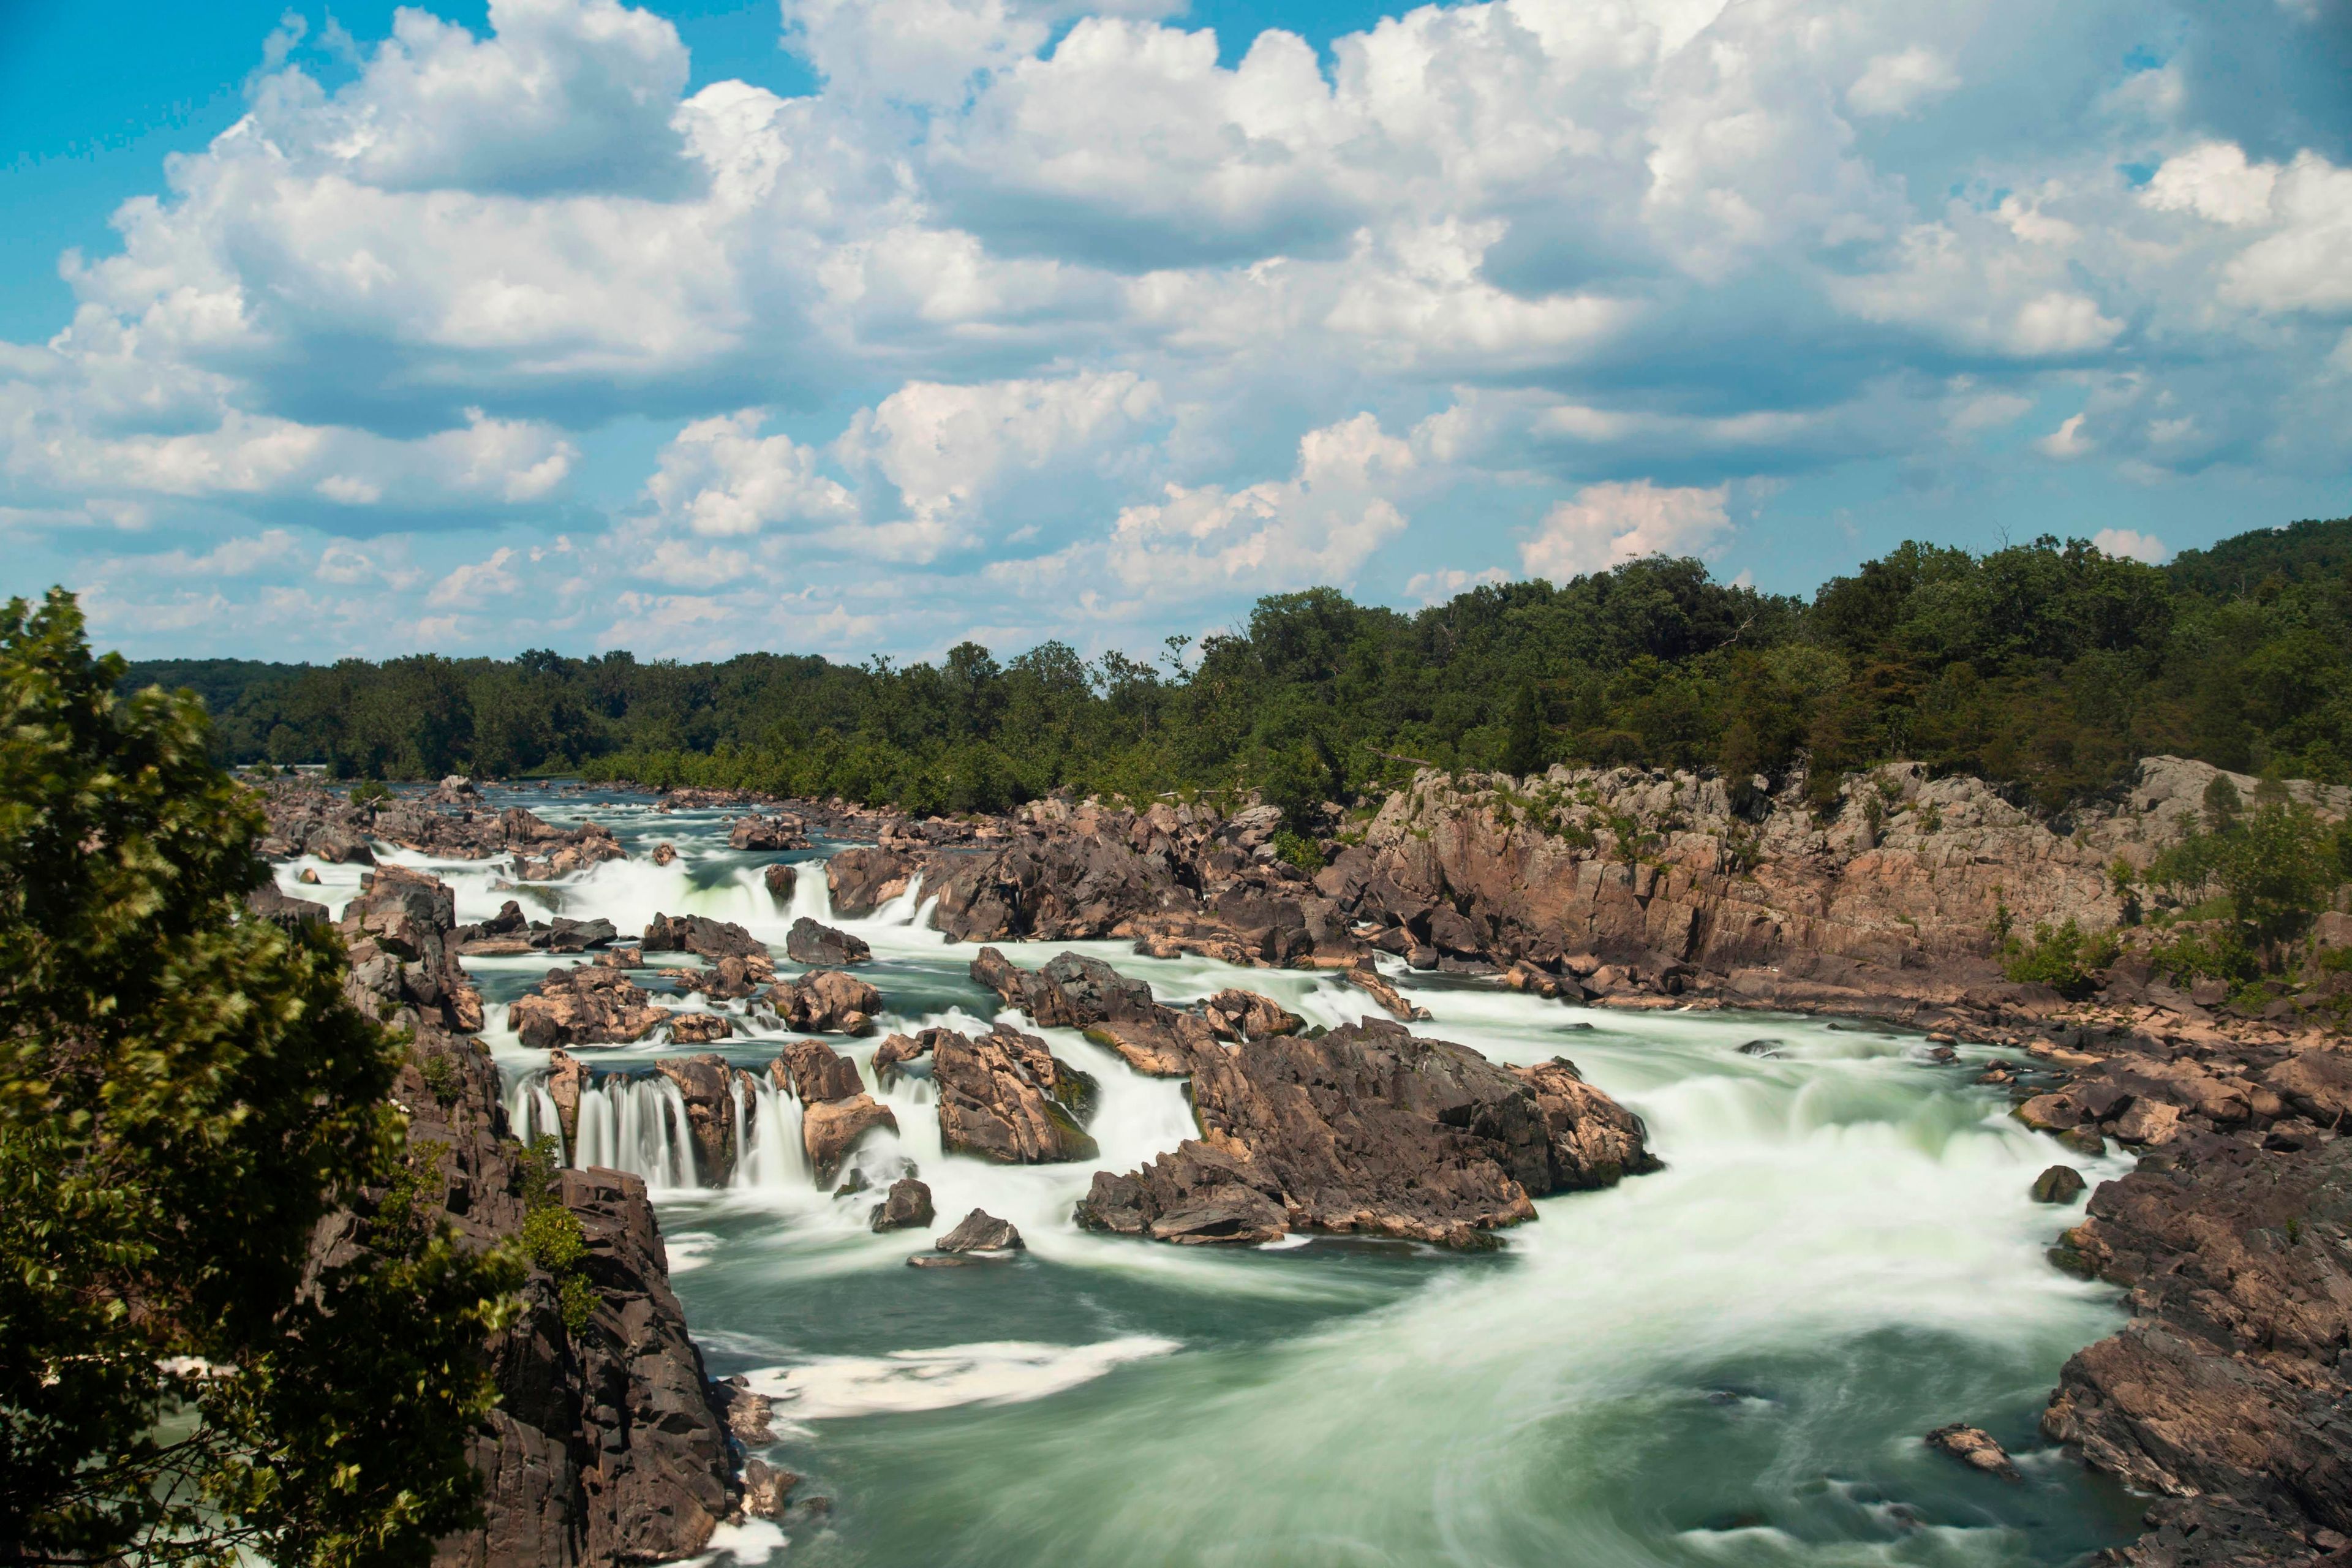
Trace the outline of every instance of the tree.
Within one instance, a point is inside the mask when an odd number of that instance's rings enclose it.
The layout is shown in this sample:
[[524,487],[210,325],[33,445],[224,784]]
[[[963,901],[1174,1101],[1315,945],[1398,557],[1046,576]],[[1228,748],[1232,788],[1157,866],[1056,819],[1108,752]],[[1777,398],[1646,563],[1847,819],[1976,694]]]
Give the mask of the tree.
[[1520,684],[1510,713],[1506,751],[1505,772],[1522,776],[1540,773],[1545,766],[1543,719],[1539,695],[1532,680]]
[[[520,1275],[504,1257],[464,1254],[416,1196],[399,1115],[385,1102],[403,1049],[343,999],[341,946],[324,931],[289,932],[246,912],[244,897],[265,875],[251,848],[261,826],[257,806],[208,762],[203,708],[189,695],[114,694],[121,660],[89,657],[78,607],[60,589],[37,609],[17,599],[0,611],[0,1562],[226,1563],[246,1553],[285,1564],[423,1564],[435,1537],[467,1522],[474,1483],[463,1445],[494,1394],[480,1352]],[[353,1246],[313,1261],[313,1230],[340,1209]]]

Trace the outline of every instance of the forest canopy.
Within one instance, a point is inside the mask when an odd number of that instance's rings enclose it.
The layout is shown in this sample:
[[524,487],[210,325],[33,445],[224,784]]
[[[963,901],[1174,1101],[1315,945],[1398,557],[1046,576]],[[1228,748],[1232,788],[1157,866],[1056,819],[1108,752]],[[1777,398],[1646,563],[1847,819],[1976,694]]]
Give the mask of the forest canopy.
[[1331,587],[1261,598],[1244,626],[1142,658],[1114,651],[1090,662],[1055,640],[1007,658],[966,641],[935,663],[840,665],[818,657],[755,653],[702,665],[530,651],[510,660],[424,656],[316,667],[215,660],[134,663],[121,683],[194,689],[213,710],[220,762],[325,764],[342,778],[556,774],[883,801],[926,811],[995,809],[1064,786],[1138,795],[1186,787],[1255,786],[1293,806],[1351,797],[1422,763],[1528,773],[1555,762],[1705,767],[1777,781],[1806,759],[1819,778],[1897,757],[1988,777],[2051,809],[2110,785],[2141,755],[2183,753],[2236,771],[2352,780],[2352,518],[2255,531],[2155,567],[2050,536],[1985,553],[1910,542],[1800,599],[1717,582],[1696,559],[1643,558],[1559,585],[1538,580],[1482,586],[1414,614],[1355,603]]

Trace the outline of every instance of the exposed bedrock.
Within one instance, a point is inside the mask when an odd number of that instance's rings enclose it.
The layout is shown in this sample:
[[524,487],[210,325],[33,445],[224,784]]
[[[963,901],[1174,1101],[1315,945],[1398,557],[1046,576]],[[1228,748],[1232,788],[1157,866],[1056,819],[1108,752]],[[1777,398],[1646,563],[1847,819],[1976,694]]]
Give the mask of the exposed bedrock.
[[775,1087],[801,1100],[803,1148],[818,1185],[829,1185],[863,1137],[876,1127],[898,1128],[894,1112],[866,1093],[855,1064],[819,1040],[803,1040],[787,1046],[769,1069]]
[[674,1016],[652,1005],[647,994],[617,968],[589,964],[548,972],[536,992],[519,998],[509,1006],[509,1021],[524,1045],[537,1049],[553,1047],[633,1043],[644,1039]]
[[2087,1463],[2162,1500],[2150,1515],[2151,1531],[2125,1555],[2148,1566],[2309,1559],[2326,1533],[2352,1536],[2352,1391],[2342,1360],[2352,1319],[2352,1142],[2329,1139],[2306,1149],[2266,1148],[2256,1134],[2196,1131],[2144,1162],[2140,1170],[2095,1190],[2085,1220],[2067,1234],[2058,1255],[2064,1265],[2129,1289],[2135,1321],[2069,1360],[2042,1425],[2045,1435],[2078,1448]]
[[812,970],[793,981],[778,981],[761,995],[761,1003],[788,1028],[820,1033],[861,1035],[870,1032],[873,1016],[880,1010],[882,998],[876,987],[854,976],[835,970]]
[[1094,1159],[1100,1150],[1085,1130],[1099,1093],[1096,1079],[1053,1057],[1045,1041],[1001,1024],[977,1039],[946,1028],[926,1029],[916,1037],[891,1036],[876,1050],[875,1071],[885,1083],[922,1063],[936,1087],[939,1122],[945,1150],[1005,1164],[1044,1163]]
[[860,938],[804,916],[796,919],[786,936],[786,955],[793,963],[835,968],[871,961],[870,946]]
[[1192,1096],[1202,1135],[1133,1173],[1100,1173],[1076,1215],[1085,1227],[1181,1242],[1264,1242],[1292,1230],[1384,1235],[1459,1247],[1486,1245],[1484,1232],[1534,1217],[1531,1197],[1568,1187],[1601,1186],[1654,1167],[1639,1120],[1580,1080],[1564,1060],[1513,1071],[1458,1045],[1416,1037],[1401,1025],[1371,1019],[1315,1037],[1271,1036],[1195,1056]]
[[[484,1479],[482,1524],[441,1541],[436,1562],[462,1568],[593,1568],[670,1560],[699,1552],[736,1506],[738,1482],[725,1429],[708,1396],[704,1365],[669,1286],[660,1231],[641,1180],[620,1173],[563,1171],[551,1194],[579,1221],[588,1248],[581,1265],[594,1299],[587,1324],[576,1332],[565,1326],[556,1279],[533,1268],[522,1289],[522,1310],[488,1346],[500,1399],[472,1439],[469,1457]],[[463,1247],[511,1245],[527,1214],[517,1145],[508,1133],[498,1071],[478,1038],[482,1004],[456,960],[450,889],[428,875],[382,866],[347,909],[339,928],[353,958],[345,991],[365,1013],[410,1035],[409,1056],[392,1093],[405,1112],[412,1168],[423,1184],[423,1201],[447,1217]],[[588,1075],[580,1062],[557,1052],[549,1085],[571,1136]],[[323,1223],[313,1241],[313,1266],[327,1267],[349,1256],[356,1222],[348,1212]]]

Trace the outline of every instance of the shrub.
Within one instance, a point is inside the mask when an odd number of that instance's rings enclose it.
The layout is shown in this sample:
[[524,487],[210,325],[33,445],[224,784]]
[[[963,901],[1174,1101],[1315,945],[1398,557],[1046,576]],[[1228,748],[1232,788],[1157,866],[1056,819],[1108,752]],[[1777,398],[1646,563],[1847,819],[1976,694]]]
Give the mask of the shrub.
[[2047,923],[2037,924],[2032,943],[2019,943],[2012,936],[2005,945],[2004,972],[2012,983],[2046,984],[2070,999],[2077,999],[2093,990],[2092,973],[2113,963],[2120,952],[2117,938],[2110,931],[2084,934],[2072,916],[2053,931]]

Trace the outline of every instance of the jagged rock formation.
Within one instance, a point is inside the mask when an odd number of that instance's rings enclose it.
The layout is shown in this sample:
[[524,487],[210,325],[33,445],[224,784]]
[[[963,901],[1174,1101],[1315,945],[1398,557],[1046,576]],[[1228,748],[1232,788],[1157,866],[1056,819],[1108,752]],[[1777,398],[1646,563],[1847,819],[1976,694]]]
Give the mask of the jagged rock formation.
[[1085,1130],[1099,1089],[1095,1079],[1053,1057],[1044,1040],[1001,1025],[976,1039],[946,1028],[926,1029],[919,1037],[890,1036],[876,1052],[876,1073],[895,1075],[926,1056],[938,1093],[937,1109],[944,1149],[1001,1163],[1042,1163],[1093,1159],[1100,1150]]
[[1098,1173],[1076,1215],[1085,1227],[1179,1242],[1265,1242],[1294,1230],[1386,1235],[1462,1247],[1483,1244],[1482,1232],[1534,1217],[1531,1197],[1571,1186],[1600,1186],[1655,1167],[1638,1120],[1580,1080],[1563,1060],[1514,1073],[1458,1045],[1418,1038],[1396,1023],[1371,1019],[1316,1037],[1272,1036],[1196,1055],[1191,1085],[1202,1135],[1133,1173]]
[[769,959],[765,945],[740,925],[698,915],[672,916],[658,912],[644,932],[641,944],[643,952],[686,952],[715,962],[729,957]]
[[673,1016],[651,1005],[647,994],[617,968],[591,964],[550,971],[536,992],[517,999],[509,1007],[509,1021],[524,1045],[534,1047],[633,1043],[646,1037]]
[[785,1027],[804,1031],[857,1036],[870,1032],[873,1016],[881,1009],[881,994],[872,984],[835,970],[813,970],[794,981],[775,983],[761,995],[761,1002]]
[[[472,1461],[484,1479],[483,1525],[441,1542],[436,1561],[451,1568],[586,1568],[667,1560],[697,1552],[737,1504],[728,1434],[708,1399],[704,1366],[669,1287],[659,1230],[641,1181],[614,1172],[562,1172],[553,1196],[579,1220],[588,1247],[583,1268],[595,1300],[587,1324],[576,1333],[565,1327],[554,1279],[535,1269],[524,1288],[524,1311],[489,1346],[501,1399],[472,1442]],[[346,993],[370,1016],[411,1034],[410,1055],[393,1092],[409,1116],[409,1146],[425,1194],[468,1247],[500,1246],[520,1234],[526,1207],[499,1095],[498,1072],[478,1039],[482,1004],[456,961],[450,890],[434,878],[385,866],[373,873],[339,923],[353,959]],[[324,1265],[353,1244],[351,1216],[336,1215],[313,1238],[314,1258]],[[583,1072],[558,1072],[556,1097],[575,1121]]]
[[877,1205],[872,1214],[871,1228],[877,1233],[929,1226],[934,1222],[935,1215],[931,1193],[928,1185],[915,1177],[906,1176],[896,1180],[887,1191],[884,1202]]
[[870,946],[862,939],[804,916],[796,920],[787,933],[786,955],[793,963],[835,968],[871,961]]
[[866,1093],[854,1064],[820,1041],[803,1040],[787,1046],[769,1070],[777,1088],[794,1094],[803,1103],[802,1128],[804,1153],[819,1185],[829,1185],[865,1133],[878,1126],[897,1131],[895,1113]]

